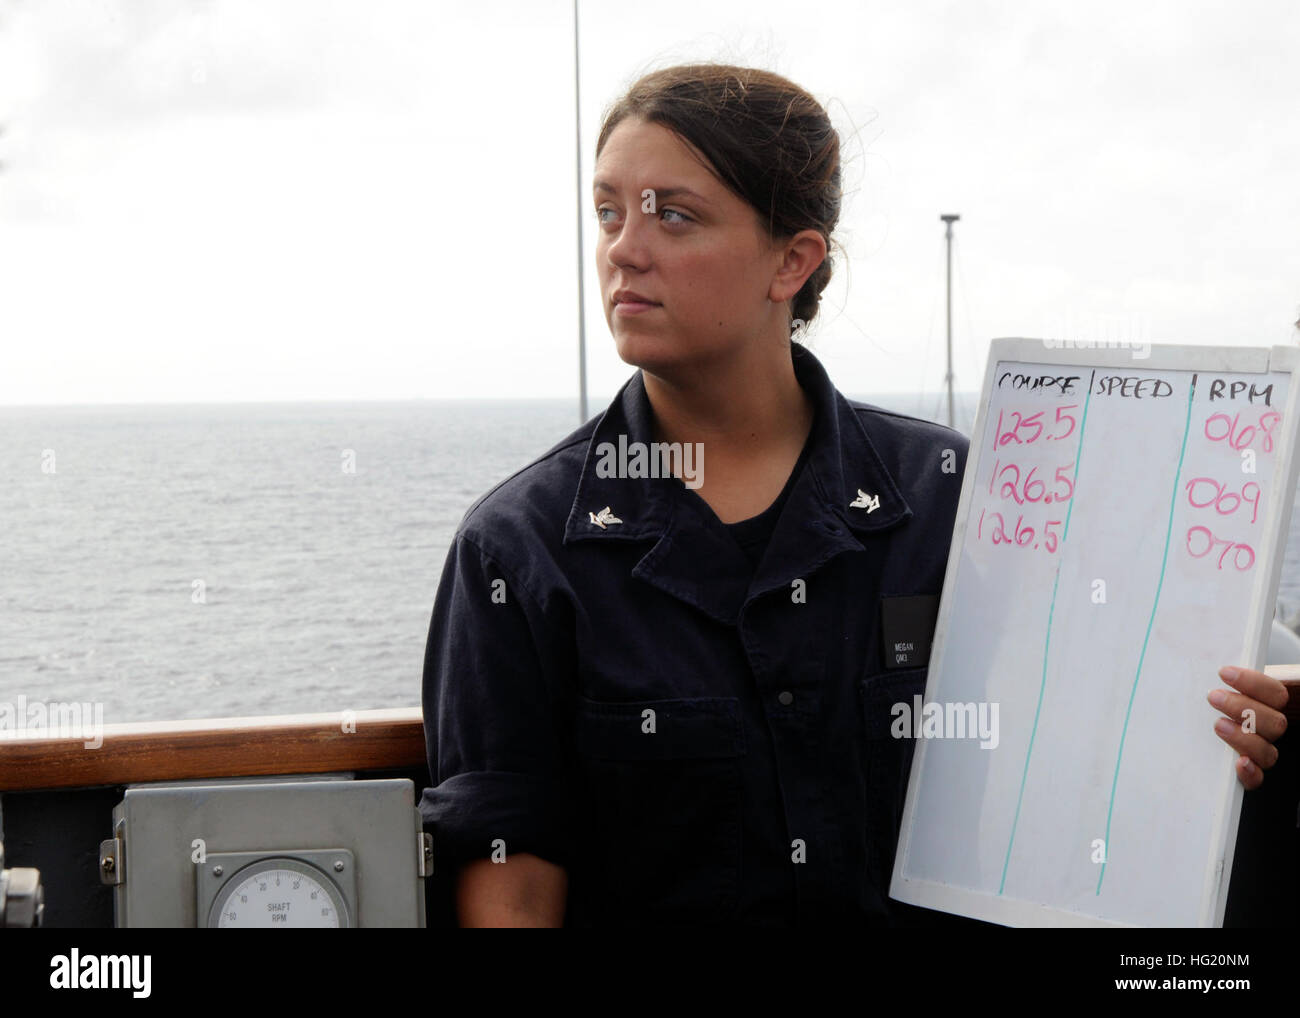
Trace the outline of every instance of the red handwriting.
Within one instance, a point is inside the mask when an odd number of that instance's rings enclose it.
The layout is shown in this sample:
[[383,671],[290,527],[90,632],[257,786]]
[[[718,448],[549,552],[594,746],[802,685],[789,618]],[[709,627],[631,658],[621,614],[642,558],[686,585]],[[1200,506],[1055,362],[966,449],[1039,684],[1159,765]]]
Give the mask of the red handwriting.
[[[999,411],[993,437],[993,451],[1007,454],[1009,459],[996,458],[986,488],[992,503],[980,510],[976,537],[981,541],[987,528],[990,542],[997,547],[1040,548],[1052,554],[1060,547],[1062,519],[1043,519],[1034,511],[1072,500],[1076,487],[1075,461],[1055,467],[1044,464],[1026,465],[1021,457],[1043,458],[1026,447],[1066,439],[1076,433],[1078,403],[1028,413],[1005,408]],[[1258,522],[1263,492],[1256,481],[1221,481],[1211,476],[1196,476],[1184,483],[1188,503],[1193,509],[1212,510],[1218,518],[1240,521],[1251,527]],[[1273,410],[1248,409],[1230,414],[1218,411],[1204,420],[1203,435],[1211,443],[1223,443],[1236,452],[1257,447],[1262,453],[1273,453],[1275,430],[1283,415]],[[1251,570],[1257,554],[1250,543],[1217,535],[1207,526],[1197,524],[1186,531],[1185,543],[1189,555],[1197,560],[1217,555],[1217,569]],[[1245,520],[1245,508],[1249,508],[1249,520]]]
[[982,509],[977,530],[977,540],[982,538],[982,531],[987,514],[992,544],[1020,547],[1044,548],[1049,553],[1054,552],[1059,544],[1059,535],[1051,529],[1062,524],[1062,520],[1047,520],[1042,529],[1041,541],[1035,541],[1036,529],[1025,524],[1024,514],[1018,515],[1015,524],[1008,533],[1006,520],[1001,512]]
[[[1214,537],[1209,529],[1203,526],[1193,526],[1187,533],[1187,547],[1190,554],[1197,558],[1203,557],[1210,553],[1214,546],[1221,544],[1225,547],[1219,556],[1218,568],[1223,569],[1225,556],[1234,549],[1233,564],[1238,570],[1248,570],[1253,564],[1256,558],[1253,549],[1247,544]],[[1197,539],[1196,544],[1205,544],[1201,552],[1193,549],[1193,535],[1205,535]],[[1243,564],[1240,557],[1243,551],[1247,557]]]
[[[1010,498],[1018,504],[1064,502],[1073,496],[1074,484],[1067,472],[1073,467],[1073,463],[1057,468],[1053,480],[1057,486],[1054,491],[1048,492],[1046,483],[1040,478],[1033,477],[1040,467],[1032,467],[1022,478],[1020,467],[1012,463],[1002,464],[1000,459],[995,462],[989,485],[989,494],[993,495],[995,482],[1002,481],[999,491],[1002,498]],[[1009,473],[1010,479],[1003,480]]]
[[1242,485],[1240,494],[1230,490],[1228,486],[1208,477],[1198,477],[1186,483],[1189,503],[1196,508],[1204,508],[1212,506],[1219,515],[1231,515],[1244,503],[1250,504],[1252,508],[1251,524],[1256,522],[1261,492],[1258,484],[1252,481]]
[[[1249,448],[1257,442],[1264,453],[1272,452],[1274,447],[1273,431],[1283,415],[1271,410],[1255,415],[1250,412],[1216,413],[1206,419],[1203,430],[1205,438],[1212,443],[1224,442],[1232,449],[1240,451]],[[1187,481],[1184,486],[1190,506],[1199,509],[1212,509],[1219,517],[1234,517],[1245,505],[1250,507],[1249,526],[1257,523],[1262,493],[1259,483],[1247,480],[1238,487],[1231,481],[1222,482],[1212,477],[1200,476]],[[1188,529],[1185,540],[1188,553],[1195,558],[1205,558],[1218,549],[1217,568],[1222,570],[1228,562],[1239,571],[1249,570],[1255,562],[1255,552],[1251,544],[1217,536],[1205,525],[1195,525]]]
[[[1032,462],[1043,458],[1042,449],[1050,459],[1052,447],[1045,444],[1078,436],[1080,404],[1065,404],[1045,409],[1000,409],[994,430],[993,449],[1004,454],[996,458],[987,485],[987,492],[992,502],[979,513],[976,540],[988,539],[997,547],[1041,549],[1049,553],[1056,552],[1060,546],[1065,513],[1064,507],[1053,512],[1054,505],[1069,502],[1075,491],[1075,461],[1061,465]],[[1043,519],[1054,514],[1062,518]]]
[[1075,416],[1067,412],[1078,408],[1078,404],[1056,406],[1054,420],[1050,422],[1054,433],[1044,435],[1045,426],[1041,419],[1047,411],[1043,410],[1025,417],[1019,411],[1010,411],[1008,425],[1004,431],[1004,418],[1008,411],[1000,410],[994,437],[994,449],[999,449],[1009,444],[1028,445],[1040,439],[1045,441],[1065,439],[1073,433],[1077,425]]
[[1238,412],[1230,417],[1224,413],[1216,413],[1206,420],[1204,428],[1205,437],[1212,441],[1227,441],[1230,447],[1236,450],[1248,448],[1258,436],[1261,440],[1261,447],[1264,452],[1271,452],[1273,448],[1272,429],[1281,418],[1281,414],[1275,411],[1268,411],[1261,414],[1256,424],[1241,424],[1242,413]]

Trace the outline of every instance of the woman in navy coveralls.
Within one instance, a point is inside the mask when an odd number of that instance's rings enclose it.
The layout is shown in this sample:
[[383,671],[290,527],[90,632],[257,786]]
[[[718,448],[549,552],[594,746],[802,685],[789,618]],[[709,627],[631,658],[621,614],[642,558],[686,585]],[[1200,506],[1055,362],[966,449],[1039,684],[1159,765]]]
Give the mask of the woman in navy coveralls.
[[[785,78],[754,69],[701,65],[669,68],[643,77],[607,113],[598,140],[592,199],[600,230],[596,256],[605,314],[621,359],[639,368],[606,411],[484,496],[467,512],[450,550],[436,599],[426,654],[423,706],[432,783],[420,803],[441,873],[454,870],[458,921],[474,925],[890,923],[937,916],[891,902],[887,895],[911,757],[911,740],[889,738],[890,706],[924,692],[929,648],[969,443],[951,429],[848,400],[835,389],[819,361],[790,335],[812,320],[832,269],[827,254],[841,201],[839,140],[821,105]],[[1226,723],[1242,784],[1255,788],[1276,758],[1287,692],[1277,680],[1243,668],[1220,707],[1228,719],[1256,710],[1257,734]],[[655,443],[705,451],[668,468],[629,452]],[[919,656],[900,665],[884,644],[912,644]]]

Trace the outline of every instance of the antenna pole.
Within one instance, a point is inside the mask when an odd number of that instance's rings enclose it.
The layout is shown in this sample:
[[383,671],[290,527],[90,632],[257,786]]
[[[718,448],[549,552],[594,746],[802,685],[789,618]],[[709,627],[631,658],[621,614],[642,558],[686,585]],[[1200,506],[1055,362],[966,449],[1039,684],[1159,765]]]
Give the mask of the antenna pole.
[[575,95],[575,133],[576,155],[575,163],[576,179],[578,315],[579,341],[579,425],[585,423],[588,417],[587,380],[586,376],[584,268],[585,263],[583,241],[583,212],[584,206],[582,172],[582,143],[580,119],[579,23],[578,12],[578,0],[573,0]]
[[955,427],[952,358],[952,242],[953,236],[952,223],[959,220],[960,216],[956,214],[941,214],[940,218],[945,224],[946,231],[945,235],[947,250],[947,371],[945,379],[947,389],[948,427]]

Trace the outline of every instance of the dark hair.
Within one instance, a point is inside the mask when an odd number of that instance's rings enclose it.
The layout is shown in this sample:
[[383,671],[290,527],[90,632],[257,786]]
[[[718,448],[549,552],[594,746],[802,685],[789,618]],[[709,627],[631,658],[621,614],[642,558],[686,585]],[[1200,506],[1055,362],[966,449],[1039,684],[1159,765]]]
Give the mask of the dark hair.
[[842,198],[839,137],[822,106],[803,89],[782,76],[761,69],[709,63],[673,66],[644,75],[605,112],[596,148],[597,158],[615,127],[630,116],[669,128],[704,157],[722,182],[757,211],[772,241],[789,238],[803,229],[816,229],[827,242],[828,254],[791,301],[792,318],[809,323],[816,316],[821,294],[832,276],[831,235],[839,219]]

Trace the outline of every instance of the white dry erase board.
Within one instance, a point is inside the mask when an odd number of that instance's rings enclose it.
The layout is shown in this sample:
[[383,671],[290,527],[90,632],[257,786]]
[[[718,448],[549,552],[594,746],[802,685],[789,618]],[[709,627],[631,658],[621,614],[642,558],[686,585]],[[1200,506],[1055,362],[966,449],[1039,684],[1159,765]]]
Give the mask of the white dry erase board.
[[891,887],[897,900],[1009,925],[1209,926],[1222,923],[1243,790],[1234,774],[1235,753],[1212,731],[1217,712],[1205,699],[1225,663],[1262,668],[1295,488],[1299,349],[1157,346],[1141,349],[1061,349],[1049,340],[1001,339],[992,342],[946,572],[924,701],[895,712],[893,734],[917,738]]

